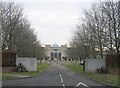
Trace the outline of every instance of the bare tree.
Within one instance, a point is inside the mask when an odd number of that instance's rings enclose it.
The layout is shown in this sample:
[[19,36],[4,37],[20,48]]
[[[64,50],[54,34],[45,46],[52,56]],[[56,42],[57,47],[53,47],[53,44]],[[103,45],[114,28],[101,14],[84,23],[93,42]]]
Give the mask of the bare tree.
[[2,2],[1,5],[2,6],[1,13],[1,19],[2,27],[1,25],[2,29],[2,38],[3,42],[2,40],[3,43],[2,48],[5,49],[6,47],[11,50],[12,50],[12,44],[13,42],[12,43],[13,37],[12,35],[15,35],[13,34],[16,29],[17,23],[18,25],[19,20],[21,17],[21,13],[22,9],[18,9],[14,4],[15,3],[10,2],[12,3],[8,3]]
[[[23,8],[22,8],[14,3],[15,2],[0,2],[1,9],[0,10],[0,21],[1,25],[0,26],[2,30],[1,34],[2,36],[2,50],[8,50],[15,51],[17,53],[17,57],[18,56],[33,57],[34,56],[33,54],[34,52],[36,53],[36,57],[38,58],[42,56],[42,54],[38,54],[38,52],[43,53],[43,52],[44,51],[40,50],[41,46],[38,40],[37,41],[37,37],[35,33],[34,34],[34,30],[35,29],[31,28],[31,25],[28,20],[24,17],[23,16]],[[34,49],[34,47],[36,47],[36,51],[35,52]]]
[[[83,46],[79,47],[81,45],[85,45],[86,43],[88,47],[89,45],[89,52],[88,57],[89,55],[94,56],[98,55],[97,54],[96,48],[97,49],[101,52],[99,53],[98,53],[103,59],[103,54],[105,53],[105,49],[107,49],[107,51],[111,51],[110,52],[119,54],[120,52],[120,12],[120,2],[116,2],[111,1],[107,2],[94,3],[90,11],[84,11],[84,13],[85,17],[81,19],[84,21],[82,23],[77,25],[77,29],[74,37],[72,41],[73,43],[71,44],[74,44],[75,41],[75,47],[83,48]],[[79,53],[80,55],[80,50]]]

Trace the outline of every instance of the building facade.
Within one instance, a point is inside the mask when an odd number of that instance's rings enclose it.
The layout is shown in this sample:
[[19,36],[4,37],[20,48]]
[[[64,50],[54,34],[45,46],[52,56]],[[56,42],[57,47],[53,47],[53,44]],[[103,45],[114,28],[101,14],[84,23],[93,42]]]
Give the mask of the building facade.
[[44,49],[45,53],[45,59],[48,60],[67,60],[67,56],[68,58],[67,53],[68,48],[67,45],[62,45],[60,46],[56,44],[51,45],[53,46],[49,45],[45,45]]

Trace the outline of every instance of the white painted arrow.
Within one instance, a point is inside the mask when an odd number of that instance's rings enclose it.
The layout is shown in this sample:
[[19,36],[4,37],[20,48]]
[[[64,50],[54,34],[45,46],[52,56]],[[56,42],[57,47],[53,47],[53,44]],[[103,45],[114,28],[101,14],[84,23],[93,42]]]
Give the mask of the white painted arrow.
[[80,86],[81,85],[88,87],[89,86],[81,82],[77,84],[76,87]]

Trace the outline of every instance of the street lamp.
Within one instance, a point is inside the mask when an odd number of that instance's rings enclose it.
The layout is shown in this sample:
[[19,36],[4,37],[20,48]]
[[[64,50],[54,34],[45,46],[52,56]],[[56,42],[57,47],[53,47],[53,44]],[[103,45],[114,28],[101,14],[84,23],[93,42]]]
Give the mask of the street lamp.
[[85,60],[87,56],[86,57],[86,53],[87,49],[86,51],[87,44],[85,42],[84,47],[84,52],[85,58],[83,60],[83,71],[85,71]]

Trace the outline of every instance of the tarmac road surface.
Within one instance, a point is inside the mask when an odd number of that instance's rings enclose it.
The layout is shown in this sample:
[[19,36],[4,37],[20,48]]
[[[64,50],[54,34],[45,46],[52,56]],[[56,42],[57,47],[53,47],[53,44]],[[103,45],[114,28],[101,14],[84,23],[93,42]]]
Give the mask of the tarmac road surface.
[[[64,67],[62,63],[51,62],[48,68],[38,76],[37,77],[29,78],[21,79],[7,80],[2,82],[2,85],[5,86],[35,86],[33,87],[38,86],[58,86],[62,88],[67,88],[69,86],[71,88],[71,87],[76,88],[93,88],[91,87],[96,88],[94,87],[98,88],[98,87],[102,88],[104,87],[109,88],[108,85],[107,87],[104,85],[94,81],[86,77],[81,74],[76,73],[70,70],[65,67]],[[115,88],[113,87],[109,87],[111,88]]]

